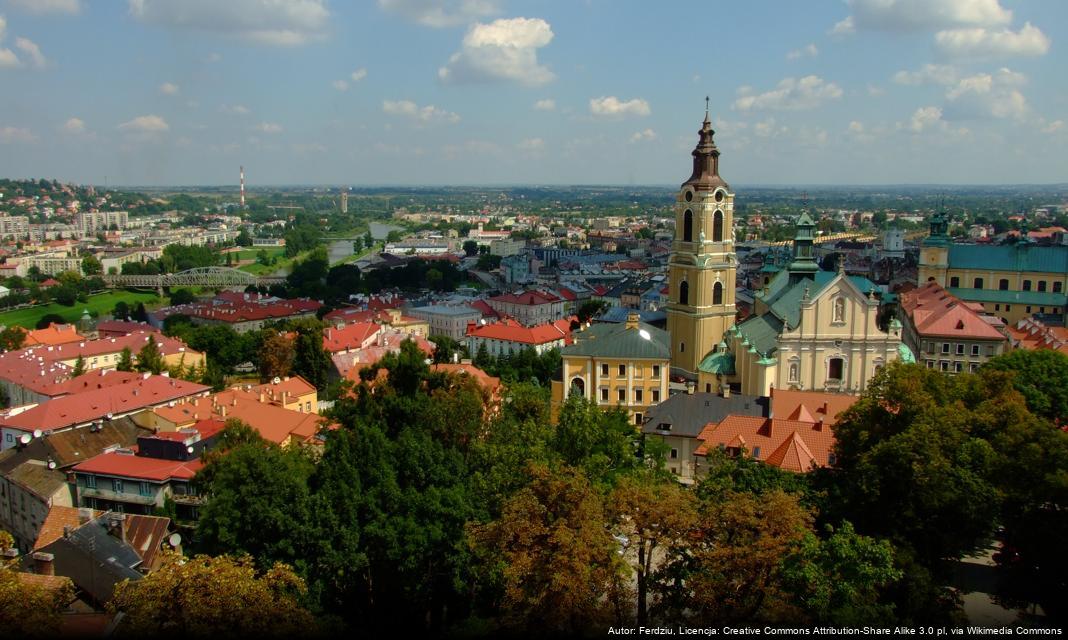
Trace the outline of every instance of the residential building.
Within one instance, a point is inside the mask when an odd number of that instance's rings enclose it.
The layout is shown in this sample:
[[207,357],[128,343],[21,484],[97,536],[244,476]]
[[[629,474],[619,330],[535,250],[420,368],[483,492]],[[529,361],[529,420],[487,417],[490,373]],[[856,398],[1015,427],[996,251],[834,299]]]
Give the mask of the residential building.
[[796,413],[784,418],[767,418],[751,416],[731,415],[719,422],[707,425],[698,438],[702,443],[695,452],[694,463],[696,476],[699,480],[707,474],[709,466],[707,455],[718,448],[729,456],[747,456],[764,463],[784,470],[803,473],[815,468],[834,465],[834,437],[832,428],[826,422],[805,420],[803,406]]
[[38,345],[57,345],[83,341],[85,338],[78,333],[76,327],[72,324],[65,324],[51,323],[47,328],[32,330],[27,332],[23,346],[28,347]]
[[428,359],[433,357],[436,345],[430,342],[419,334],[412,334],[389,329],[383,329],[376,334],[373,344],[360,349],[352,349],[335,353],[331,357],[340,378],[351,377],[352,372],[357,372],[364,367],[376,363],[387,354],[399,352],[404,341],[411,340],[426,355]]
[[443,304],[411,308],[407,311],[412,317],[427,321],[429,328],[427,335],[443,335],[459,341],[464,339],[469,324],[478,322],[482,317],[482,313],[468,305],[447,305]]
[[632,313],[625,324],[598,324],[575,334],[575,343],[561,350],[562,370],[560,379],[551,383],[551,404],[554,420],[559,409],[571,395],[576,394],[605,408],[619,407],[627,412],[634,424],[643,425],[645,411],[668,398],[670,358],[670,336],[664,331],[640,322],[638,313]]
[[554,348],[563,348],[571,338],[570,319],[566,319],[534,326],[525,326],[512,319],[506,319],[494,324],[472,324],[467,327],[466,338],[469,352],[473,357],[484,345],[488,354],[497,357],[510,355],[532,348],[536,353],[541,354]]
[[258,385],[246,386],[247,390],[254,394],[260,394],[260,402],[275,405],[288,410],[304,413],[318,413],[318,393],[316,388],[300,375],[277,378],[270,382]]
[[948,235],[948,219],[943,212],[931,218],[930,234],[921,245],[918,284],[934,281],[962,301],[980,303],[986,312],[999,317],[1007,324],[1013,324],[1033,314],[1046,314],[1064,320],[1068,298],[1068,245],[1039,246],[1025,239],[1009,244],[962,244],[952,242]]
[[377,336],[382,330],[382,326],[378,324],[369,322],[362,322],[345,325],[327,326],[323,331],[323,348],[330,353],[344,352],[362,349],[374,344]]
[[839,415],[848,409],[859,400],[859,396],[836,393],[782,389],[772,389],[770,397],[771,407],[770,417],[784,417],[795,416],[803,420],[811,422],[821,422],[832,427],[837,423]]
[[1013,348],[1022,349],[1052,349],[1068,355],[1068,328],[1055,326],[1049,326],[1035,319],[1030,318],[1019,321],[1005,329],[1010,339]]
[[564,318],[564,310],[566,301],[554,294],[540,291],[527,291],[517,294],[509,293],[489,298],[486,302],[502,317],[511,317],[524,326],[534,326],[546,323],[550,323]]
[[8,532],[14,537],[16,547],[24,551],[30,550],[49,511],[53,506],[73,506],[73,499],[65,473],[57,469],[55,461],[29,459],[19,455],[17,449],[8,449],[0,453],[0,529]]
[[222,293],[209,302],[175,306],[162,309],[151,314],[150,321],[154,326],[161,326],[166,317],[175,314],[188,315],[195,325],[227,325],[240,333],[261,329],[266,323],[284,320],[294,320],[304,318],[314,318],[322,303],[307,299],[284,299],[247,293]]
[[18,216],[0,215],[0,237],[7,237],[22,238],[28,235],[30,231],[29,218],[26,216]]
[[99,231],[105,231],[113,228],[119,230],[125,229],[129,221],[129,215],[127,211],[91,211],[87,212],[80,212],[77,216],[77,225],[84,234],[91,235]]
[[730,415],[744,415],[766,417],[770,415],[768,398],[731,394],[728,387],[721,394],[699,393],[678,393],[651,407],[645,412],[642,432],[647,438],[661,440],[667,447],[666,468],[686,485],[695,482],[694,455],[701,442],[698,437],[710,422],[717,423]]
[[981,314],[982,306],[978,303],[966,303],[953,296],[935,281],[930,281],[918,288],[901,294],[899,310],[904,330],[903,341],[927,367],[949,373],[973,372],[990,359],[1006,351],[1009,347],[1008,338],[992,324],[1002,325],[1000,319]]

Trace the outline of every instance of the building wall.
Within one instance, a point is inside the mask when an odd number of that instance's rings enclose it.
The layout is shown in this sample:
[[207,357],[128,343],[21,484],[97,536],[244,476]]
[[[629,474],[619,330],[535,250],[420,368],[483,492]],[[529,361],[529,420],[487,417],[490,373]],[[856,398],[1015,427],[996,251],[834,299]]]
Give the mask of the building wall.
[[666,433],[648,434],[648,437],[660,440],[666,445],[667,451],[665,465],[668,471],[676,476],[678,480],[684,484],[692,484],[695,480],[695,452],[702,442],[696,438],[670,435]]
[[0,476],[0,529],[8,532],[14,537],[17,548],[23,553],[31,551],[44,521],[52,505],[70,507],[74,504],[71,491],[66,484],[47,499],[43,499],[5,476]]
[[[647,409],[667,399],[669,388],[670,360],[602,358],[576,356],[565,356],[562,365],[562,383],[553,386],[552,393],[554,416],[576,387],[575,380],[582,380],[583,396],[603,408],[620,407],[627,411],[632,424],[640,425]],[[619,374],[623,366],[623,375]]]
[[485,344],[489,355],[497,357],[511,355],[521,352],[526,349],[531,348],[540,355],[554,348],[561,348],[565,347],[563,337],[557,340],[536,345],[519,342],[486,338],[475,336],[467,336],[467,343],[469,351],[473,356],[477,353],[483,343]]
[[[459,314],[453,313],[436,313],[430,310],[413,309],[408,312],[413,317],[428,321],[429,335],[444,335],[457,340],[464,340],[468,323],[477,322],[481,317],[481,313],[476,310],[472,309],[470,313]],[[450,307],[442,307],[447,309]]]

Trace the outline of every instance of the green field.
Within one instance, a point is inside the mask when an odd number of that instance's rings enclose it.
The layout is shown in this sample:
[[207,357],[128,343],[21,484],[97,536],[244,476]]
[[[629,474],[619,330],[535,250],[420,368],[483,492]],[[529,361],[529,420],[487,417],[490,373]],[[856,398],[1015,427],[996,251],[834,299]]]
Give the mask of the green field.
[[285,247],[263,247],[261,248],[247,248],[233,254],[237,256],[235,259],[240,260],[256,260],[258,252],[262,250],[266,251],[268,256],[275,256],[282,257],[285,251]]
[[116,304],[122,300],[132,307],[139,303],[143,303],[147,306],[153,303],[158,303],[162,300],[154,293],[119,290],[90,296],[88,302],[78,302],[73,306],[69,307],[55,303],[46,305],[19,309],[0,313],[0,325],[8,326],[15,325],[33,329],[40,318],[51,313],[58,314],[68,322],[75,322],[80,319],[84,310],[89,310],[90,314],[95,317],[104,314],[110,314]]

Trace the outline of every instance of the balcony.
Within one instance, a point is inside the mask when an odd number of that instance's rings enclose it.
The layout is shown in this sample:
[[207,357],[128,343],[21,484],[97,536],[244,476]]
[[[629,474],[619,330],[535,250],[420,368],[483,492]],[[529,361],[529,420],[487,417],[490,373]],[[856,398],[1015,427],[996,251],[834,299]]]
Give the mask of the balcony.
[[155,506],[157,503],[155,492],[152,496],[147,496],[134,492],[116,492],[112,490],[79,486],[78,491],[80,498],[94,498],[117,502],[122,502],[150,506]]

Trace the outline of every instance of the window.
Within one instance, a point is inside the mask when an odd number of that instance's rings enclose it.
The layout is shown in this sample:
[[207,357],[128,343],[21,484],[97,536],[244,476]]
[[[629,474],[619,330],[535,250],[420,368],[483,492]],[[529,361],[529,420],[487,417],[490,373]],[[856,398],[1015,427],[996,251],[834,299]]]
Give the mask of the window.
[[606,387],[602,387],[600,390],[600,398],[602,402],[609,402],[609,389]]
[[1005,306],[1005,311],[1011,311],[1011,305],[1007,304]]
[[995,304],[995,311],[1000,311],[1000,304]]
[[761,448],[758,446],[753,448],[753,458],[755,459],[759,459],[760,457]]
[[713,216],[713,241],[718,242],[723,241],[723,225],[724,223],[722,211],[717,210]]
[[1030,314],[1032,312],[1032,308],[1029,304],[1027,307],[1026,305],[1026,313]]
[[139,491],[140,495],[145,496],[152,496],[154,493],[152,489],[152,485],[147,482],[139,482]]
[[1040,292],[1046,292],[1047,286],[1047,282],[1045,281],[1039,281],[1038,284],[1038,289],[1036,289]]
[[310,413],[311,411],[311,402],[309,401],[306,402],[305,411],[306,413]]
[[711,383],[706,383],[705,388],[705,392],[707,393],[711,393],[712,389],[711,388]]
[[999,290],[1000,290],[1004,291],[1009,289],[1009,283],[1008,279],[1001,279],[999,282]]
[[609,376],[609,365],[607,364],[602,364],[601,367],[601,375],[606,377]]
[[574,377],[571,382],[571,389],[570,393],[579,395],[581,397],[585,397],[585,392],[584,388],[585,384],[583,379],[579,377]]
[[946,373],[949,369],[949,362],[947,361],[940,361],[940,370]]
[[972,345],[971,351],[971,355],[974,356],[979,356],[980,354],[980,346],[978,345]]
[[828,455],[828,465],[832,466],[835,464],[836,460],[835,454],[832,453]]
[[948,343],[942,343],[942,347],[941,352],[944,354],[949,354],[950,352],[950,344]]
[[984,282],[982,278],[975,278],[973,284],[973,288],[978,289],[982,289],[983,287]]
[[678,457],[678,450],[676,449],[671,449],[670,456],[671,459],[677,459]]
[[833,316],[832,321],[836,323],[845,323],[846,303],[845,298],[839,297],[834,300],[833,307]]
[[934,367],[934,361],[932,360],[927,360],[926,363],[927,368],[929,369],[933,369]]
[[1055,293],[1060,293],[1062,290],[1062,283],[1060,282],[1054,282],[1053,285],[1052,291]]
[[1026,291],[1031,291],[1032,289],[1032,281],[1030,280],[1024,280],[1023,283],[1023,290]]
[[954,363],[954,370],[956,373],[960,373],[962,371],[963,363],[962,363],[958,361]]
[[685,351],[685,346],[684,342],[680,342],[680,353]]
[[638,378],[643,378],[644,367],[640,365],[633,367],[633,377]]
[[618,365],[618,377],[626,377],[626,365]]
[[643,389],[634,389],[634,400],[637,405],[643,403]]
[[679,303],[684,305],[688,304],[688,283],[684,280],[679,287]]
[[626,389],[617,389],[617,399],[619,403],[626,403]]
[[652,374],[654,378],[659,378],[661,374],[660,373],[660,366],[658,365],[653,365],[652,370]]
[[965,351],[965,344],[958,343],[956,346],[956,354],[959,355],[964,355]]
[[112,479],[112,488],[115,493],[124,493],[124,485],[122,479]]
[[955,288],[959,287],[959,277],[952,277],[950,280],[950,287]]
[[13,434],[9,433],[7,435],[6,433],[6,438],[7,442],[12,442],[13,440]]
[[84,485],[86,488],[95,489],[97,485],[96,484],[96,477],[92,475],[81,476],[84,480]]
[[635,413],[634,419],[636,425],[642,425],[643,419],[643,414],[641,413]]
[[716,282],[713,287],[713,298],[712,302],[717,305],[723,303],[723,287],[720,282]]
[[969,372],[974,373],[978,370],[979,366],[977,363],[971,363],[969,366]]
[[831,358],[828,364],[828,374],[827,376],[829,380],[837,381],[841,381],[843,377],[844,361],[842,358]]
[[652,401],[654,404],[660,402],[660,391],[657,389],[655,389],[651,391],[652,397]]
[[671,431],[671,423],[659,423],[656,428],[660,431]]
[[683,220],[683,242],[692,242],[693,224],[693,214],[691,210],[687,209],[684,213]]

